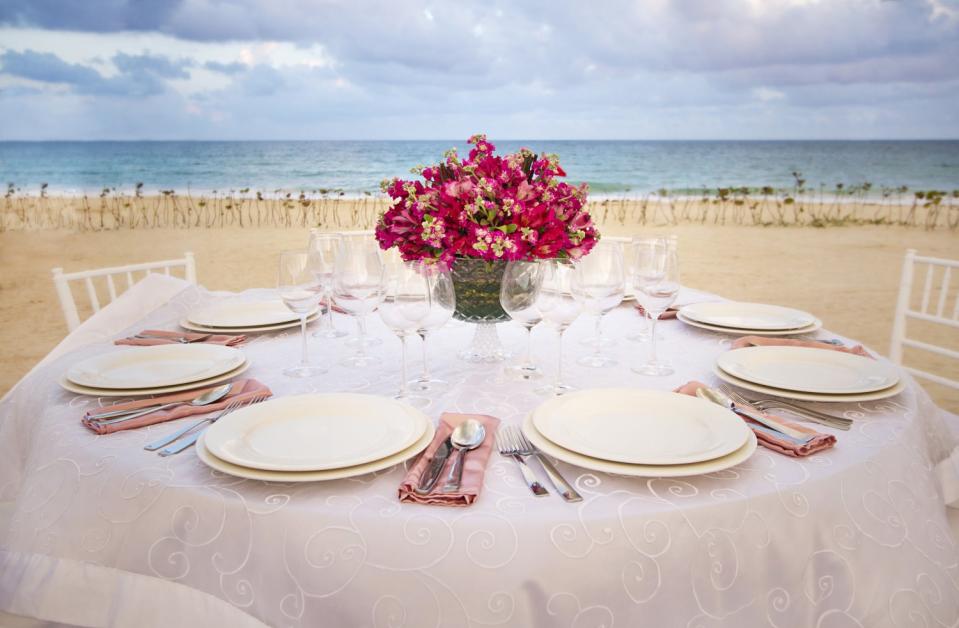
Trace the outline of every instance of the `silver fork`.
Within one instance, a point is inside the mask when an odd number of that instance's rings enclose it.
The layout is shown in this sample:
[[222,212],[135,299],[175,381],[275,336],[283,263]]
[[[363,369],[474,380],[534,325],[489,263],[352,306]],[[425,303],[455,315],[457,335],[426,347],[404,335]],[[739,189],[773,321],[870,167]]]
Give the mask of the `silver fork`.
[[[199,427],[207,423],[212,424],[224,416],[240,408],[249,406],[266,399],[268,395],[260,395],[247,400],[234,400],[216,415],[199,420],[190,425],[145,446],[148,451],[153,451],[174,442]],[[159,455],[164,457],[178,453],[186,449],[195,443],[204,430],[198,430],[182,441],[159,451]]]
[[548,495],[548,491],[538,480],[535,474],[518,452],[518,443],[509,438],[509,427],[501,427],[496,434],[496,443],[499,453],[504,456],[513,458],[519,465],[522,474],[528,486],[535,496],[544,496]]
[[518,450],[518,456],[534,456],[538,460],[554,486],[560,493],[566,502],[577,502],[582,501],[581,495],[567,482],[549,459],[545,456],[528,440],[523,432],[518,428],[510,426],[506,428],[512,436],[514,436],[518,439],[520,447]]
[[848,431],[854,421],[845,417],[840,417],[797,405],[786,401],[771,399],[750,400],[725,385],[720,388],[738,403],[752,406],[762,411],[766,411],[770,409],[784,409],[809,420],[832,428]]

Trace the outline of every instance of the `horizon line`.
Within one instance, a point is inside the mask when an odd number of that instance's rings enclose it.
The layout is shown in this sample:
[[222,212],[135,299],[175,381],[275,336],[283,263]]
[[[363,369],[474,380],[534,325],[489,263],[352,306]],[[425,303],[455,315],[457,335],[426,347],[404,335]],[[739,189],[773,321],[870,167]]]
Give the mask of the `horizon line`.
[[[522,141],[537,142],[913,142],[917,141],[930,142],[952,142],[959,141],[959,137],[939,138],[914,137],[910,138],[844,138],[835,138],[607,138],[493,138],[491,142],[518,142]],[[309,139],[269,138],[244,139],[228,138],[197,139],[193,138],[129,138],[125,139],[105,138],[65,139],[0,139],[0,143],[46,143],[67,142],[84,143],[107,142],[125,143],[142,142],[239,142],[420,142],[448,142],[467,143],[466,139],[438,138],[313,138]]]

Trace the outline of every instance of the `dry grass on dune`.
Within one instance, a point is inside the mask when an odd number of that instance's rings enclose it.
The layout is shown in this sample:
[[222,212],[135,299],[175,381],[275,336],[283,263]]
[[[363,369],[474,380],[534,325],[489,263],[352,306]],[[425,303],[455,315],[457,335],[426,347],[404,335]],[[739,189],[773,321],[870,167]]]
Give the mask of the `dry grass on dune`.
[[[734,299],[776,303],[812,311],[822,318],[827,329],[858,339],[881,352],[886,353],[904,249],[913,247],[928,255],[957,258],[959,250],[956,234],[946,229],[928,230],[898,226],[862,226],[819,229],[811,228],[686,224],[656,227],[640,227],[612,222],[602,232],[612,235],[670,232],[679,235],[683,280],[686,285],[712,291]],[[0,343],[6,350],[0,368],[0,393],[8,389],[67,333],[49,275],[50,268],[61,265],[68,271],[169,258],[191,249],[197,255],[199,282],[212,289],[237,290],[274,284],[274,260],[280,250],[303,247],[308,234],[305,227],[226,227],[218,228],[164,228],[112,230],[79,233],[63,230],[0,233]],[[909,355],[910,360],[931,370],[959,377],[959,368],[923,355]],[[930,384],[929,389],[943,406],[959,411],[959,394]]]

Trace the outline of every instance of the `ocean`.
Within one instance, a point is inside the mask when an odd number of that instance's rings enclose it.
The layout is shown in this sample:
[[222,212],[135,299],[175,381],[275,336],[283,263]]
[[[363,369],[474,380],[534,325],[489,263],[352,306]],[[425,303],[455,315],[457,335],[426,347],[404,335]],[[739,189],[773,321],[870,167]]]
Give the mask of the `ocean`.
[[[51,194],[98,195],[104,187],[129,191],[142,182],[144,195],[168,189],[196,194],[248,190],[266,193],[328,190],[350,196],[378,192],[380,180],[396,176],[408,178],[411,166],[438,162],[446,149],[456,146],[464,156],[468,148],[464,141],[182,141],[0,142],[0,183],[34,195],[45,182]],[[909,199],[913,191],[934,189],[950,192],[959,188],[959,140],[919,141],[500,141],[491,138],[500,154],[526,146],[535,151],[559,154],[570,183],[589,182],[592,197],[643,196],[664,189],[677,196],[699,195],[703,188],[736,187],[791,189],[795,184],[793,172],[799,172],[809,190],[832,192],[840,183],[846,191],[869,182],[868,196],[880,198],[885,190],[906,186]]]

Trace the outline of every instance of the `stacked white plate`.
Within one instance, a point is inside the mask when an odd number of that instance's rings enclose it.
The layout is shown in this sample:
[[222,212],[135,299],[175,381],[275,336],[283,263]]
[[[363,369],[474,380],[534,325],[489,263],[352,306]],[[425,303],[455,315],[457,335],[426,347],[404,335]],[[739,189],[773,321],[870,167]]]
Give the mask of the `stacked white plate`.
[[811,314],[799,310],[766,304],[738,302],[704,302],[681,307],[677,317],[686,324],[700,328],[732,334],[778,336],[809,333],[822,327],[821,321]]
[[340,479],[374,472],[400,463],[420,453],[432,440],[435,429],[426,415],[412,407],[391,399],[369,395],[336,393],[300,395],[275,399],[236,410],[214,423],[195,444],[200,459],[211,468],[227,474],[250,479],[283,482],[302,482]]
[[60,385],[71,392],[100,396],[123,396],[146,395],[194,389],[227,380],[247,370],[249,365],[244,353],[238,349],[223,345],[197,344],[174,344],[138,347],[128,347],[90,358],[72,366],[60,380]]
[[660,391],[612,388],[580,391],[548,400],[527,416],[522,429],[531,442],[546,454],[571,464],[595,471],[634,476],[659,477],[678,477],[716,472],[739,464],[750,457],[756,448],[756,439],[753,433],[737,415],[719,406],[691,396]]
[[[179,323],[182,328],[197,332],[230,334],[262,332],[294,327],[299,325],[299,315],[294,313],[279,299],[273,300],[247,302],[232,300],[213,304],[190,312],[186,318]],[[307,322],[312,322],[320,316],[319,306],[308,315]]]
[[871,401],[894,396],[904,389],[897,366],[883,359],[874,359],[850,353],[816,348],[788,346],[757,346],[732,350],[720,355],[714,368],[715,374],[726,382],[756,393],[806,401],[847,402]]

